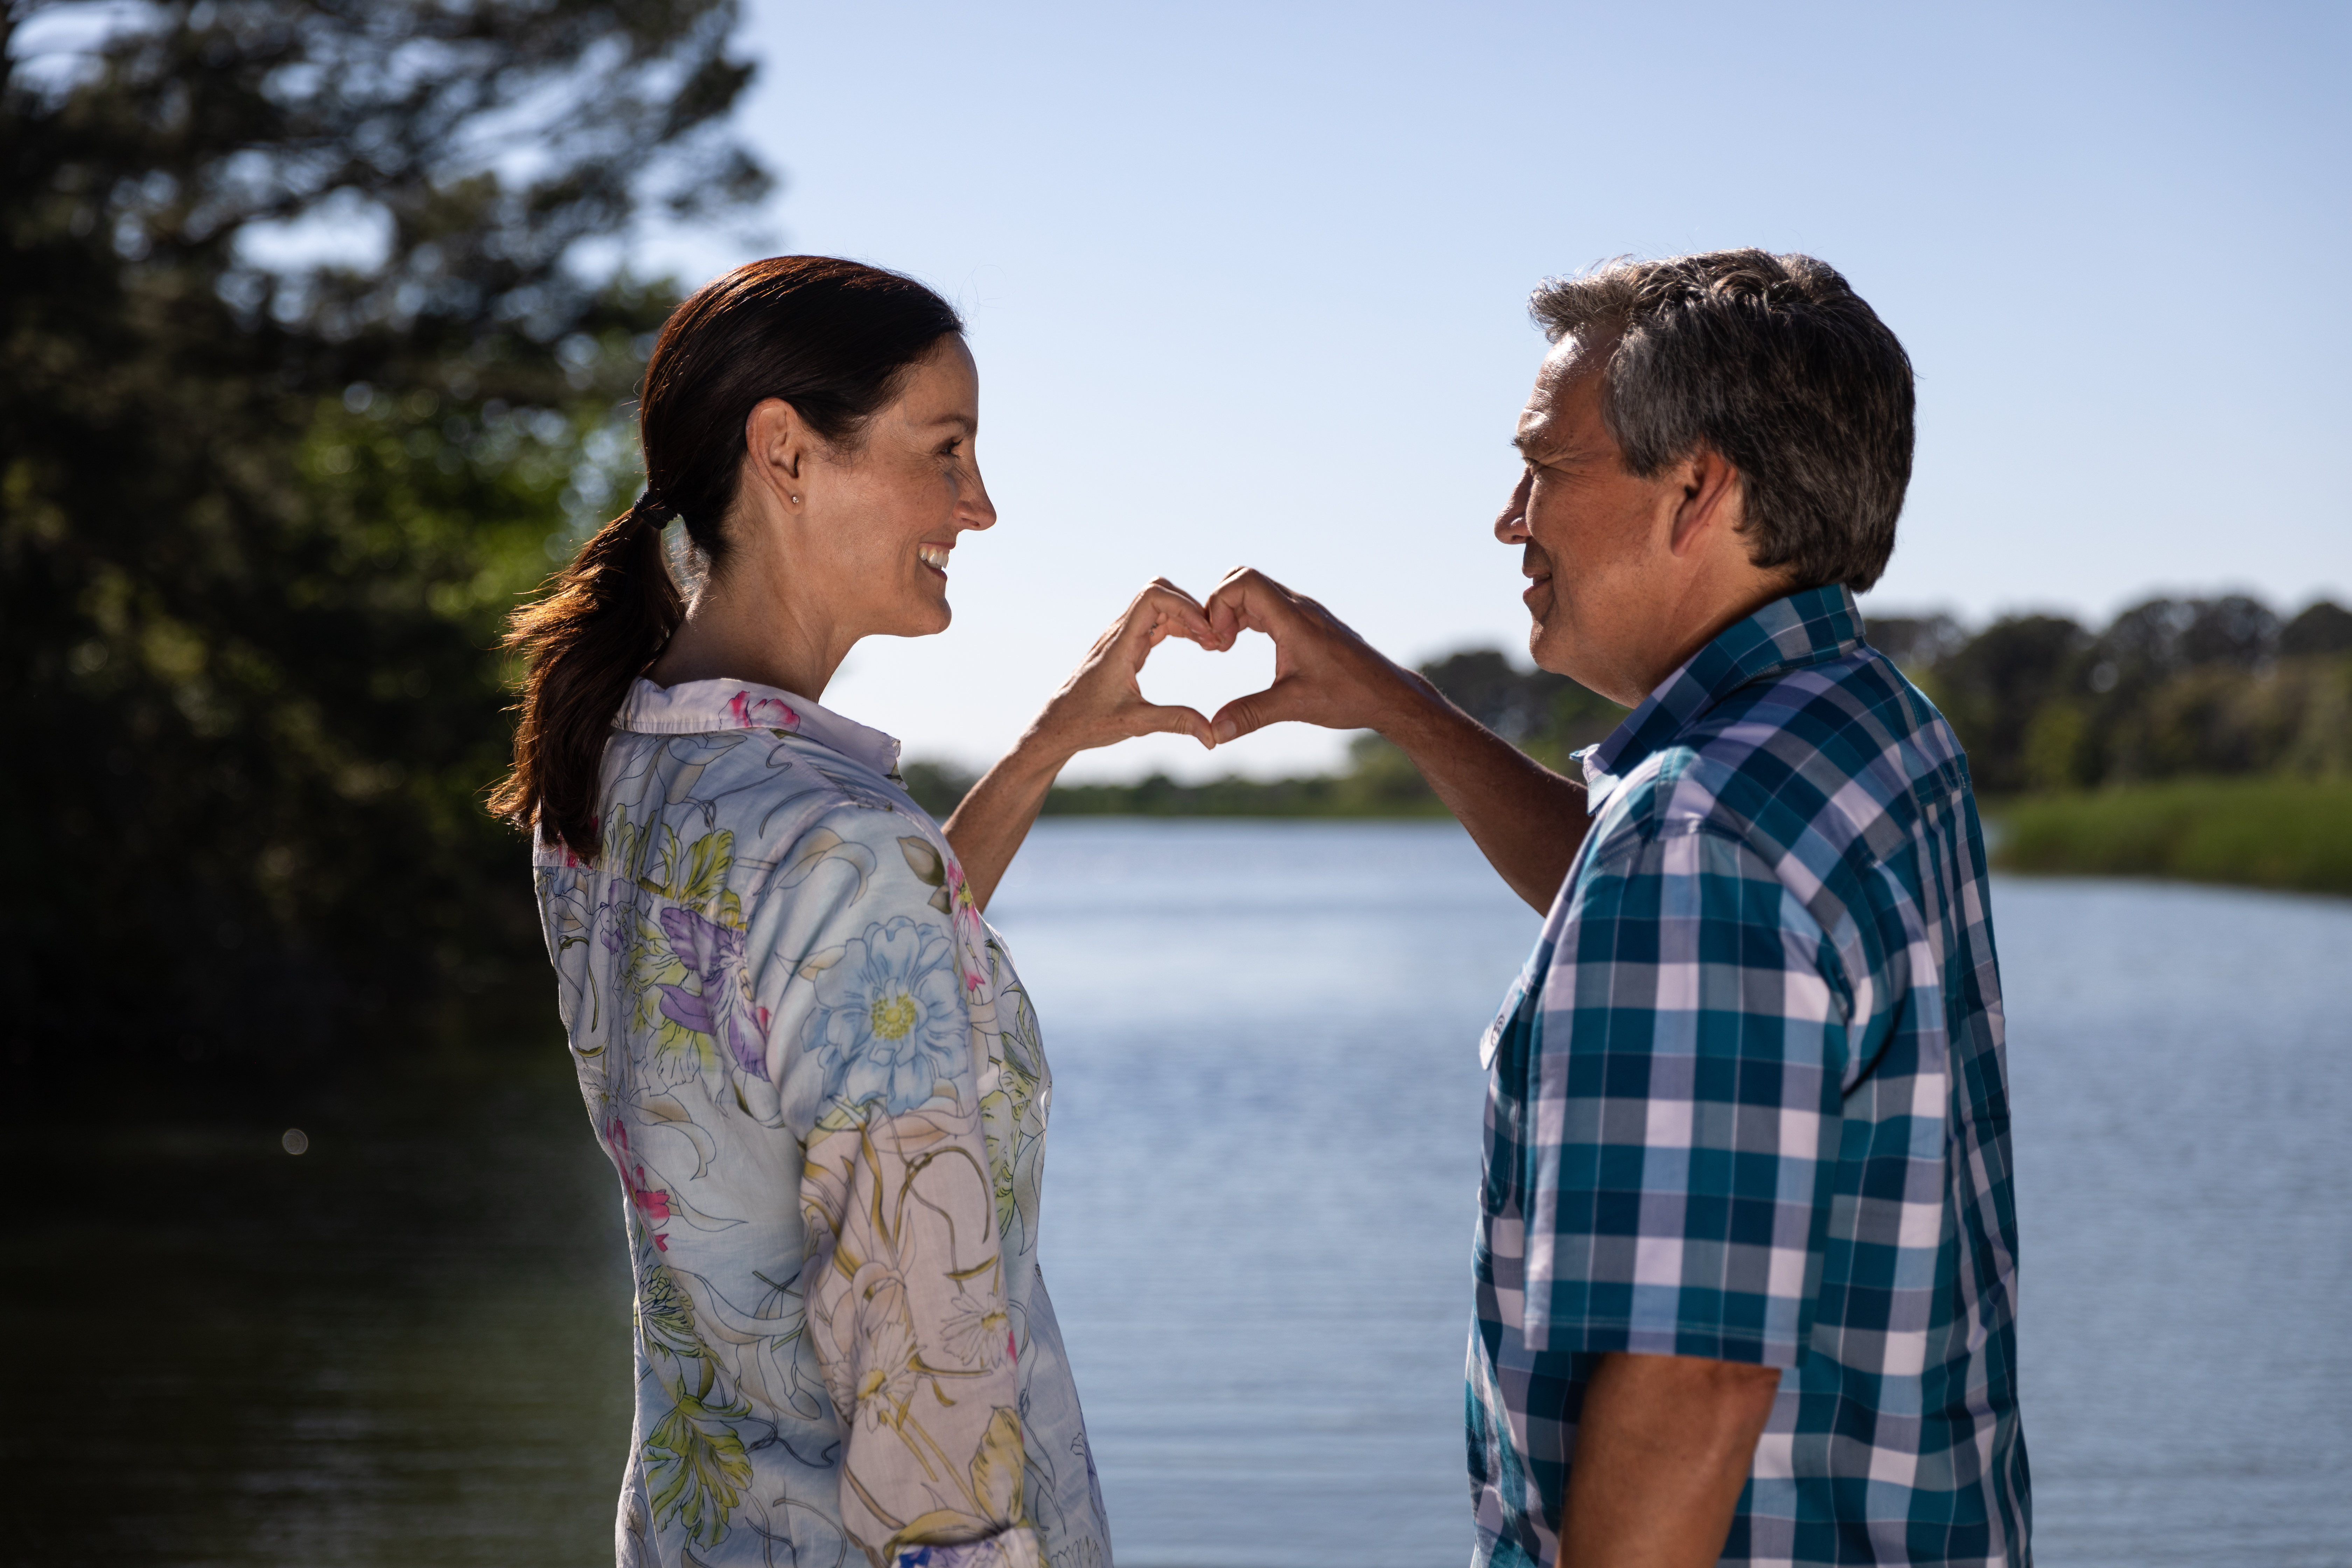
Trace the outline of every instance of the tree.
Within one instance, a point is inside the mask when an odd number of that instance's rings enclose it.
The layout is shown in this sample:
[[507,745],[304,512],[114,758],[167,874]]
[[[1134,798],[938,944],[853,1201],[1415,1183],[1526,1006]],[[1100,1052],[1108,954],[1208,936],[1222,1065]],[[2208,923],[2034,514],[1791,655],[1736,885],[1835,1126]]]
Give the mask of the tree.
[[2049,769],[2056,737],[2045,727],[2039,751],[2045,753],[2039,770],[2028,766],[2028,741],[2037,715],[2051,702],[2076,698],[2081,654],[2090,637],[2082,626],[2065,616],[2027,616],[2000,619],[1921,672],[1926,689],[1952,723],[1968,753],[1976,787],[1990,795],[2024,789],[2036,783],[2033,773]]
[[1960,647],[1968,639],[1966,632],[1953,616],[1939,613],[1920,616],[1867,616],[1864,625],[1864,639],[1887,656],[1902,669],[1925,668]]
[[34,47],[52,5],[14,0],[0,16],[5,369],[0,383],[0,641],[14,766],[0,772],[22,893],[0,916],[0,971],[16,1002],[9,1045],[19,1069],[126,1073],[187,1057],[316,1062],[414,1025],[538,959],[521,845],[478,806],[504,747],[504,689],[490,647],[502,615],[626,481],[630,453],[609,423],[672,296],[587,268],[583,247],[624,235],[642,206],[701,216],[758,196],[768,182],[720,123],[751,72],[727,53],[732,0],[233,0],[149,5],[76,58]]
[[2285,657],[2352,653],[2352,612],[2328,600],[2317,600],[2298,614],[2282,628],[2279,638],[2279,652]]

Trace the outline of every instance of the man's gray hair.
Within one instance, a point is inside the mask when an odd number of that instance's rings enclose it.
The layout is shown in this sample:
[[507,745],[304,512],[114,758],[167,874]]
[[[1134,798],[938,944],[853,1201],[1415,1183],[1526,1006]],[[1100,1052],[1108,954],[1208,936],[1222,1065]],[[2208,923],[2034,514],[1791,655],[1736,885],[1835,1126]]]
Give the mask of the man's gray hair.
[[1915,396],[1910,362],[1897,339],[1833,268],[1804,255],[1774,256],[1752,247],[1639,262],[1621,258],[1578,276],[1547,280],[1532,295],[1530,311],[1553,342],[1570,336],[1597,351],[1616,341],[1603,372],[1601,414],[1632,474],[1651,479],[1704,443],[1731,463],[1742,477],[1745,524],[1756,565],[1784,570],[1798,589],[1842,583],[1860,592],[1875,583],[1890,556],[1913,459]]

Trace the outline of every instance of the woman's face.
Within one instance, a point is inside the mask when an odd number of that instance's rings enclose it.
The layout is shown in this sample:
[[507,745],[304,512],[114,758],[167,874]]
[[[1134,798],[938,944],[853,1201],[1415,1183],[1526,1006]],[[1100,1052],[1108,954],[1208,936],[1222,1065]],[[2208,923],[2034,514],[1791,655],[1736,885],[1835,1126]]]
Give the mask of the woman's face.
[[843,635],[923,636],[945,630],[952,616],[947,595],[950,554],[963,531],[989,528],[997,519],[974,456],[978,417],[976,363],[961,337],[950,335],[910,370],[899,396],[872,417],[855,450],[814,449],[801,467],[801,516],[796,529],[796,594],[814,588],[824,595],[825,616]]

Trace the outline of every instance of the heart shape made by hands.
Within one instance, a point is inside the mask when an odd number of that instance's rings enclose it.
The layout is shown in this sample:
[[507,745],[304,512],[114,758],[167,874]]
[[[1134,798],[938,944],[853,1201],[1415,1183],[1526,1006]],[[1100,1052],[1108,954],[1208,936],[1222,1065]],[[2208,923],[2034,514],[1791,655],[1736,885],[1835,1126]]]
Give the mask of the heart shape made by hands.
[[1276,651],[1272,639],[1261,634],[1244,631],[1227,652],[1213,653],[1182,637],[1169,637],[1153,649],[1137,680],[1147,700],[1158,704],[1190,706],[1205,717],[1213,717],[1226,702],[1265,688],[1275,679]]

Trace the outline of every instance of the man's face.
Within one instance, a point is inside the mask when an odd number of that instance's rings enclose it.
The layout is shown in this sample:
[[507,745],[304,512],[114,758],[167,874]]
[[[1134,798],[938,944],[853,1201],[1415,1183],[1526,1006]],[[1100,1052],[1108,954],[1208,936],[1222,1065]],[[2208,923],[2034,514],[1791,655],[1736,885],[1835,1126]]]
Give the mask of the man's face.
[[1526,466],[1494,529],[1499,541],[1523,546],[1523,573],[1531,582],[1523,595],[1532,617],[1528,648],[1536,664],[1631,706],[1648,693],[1662,605],[1656,602],[1672,574],[1665,544],[1680,488],[1667,475],[1645,481],[1628,473],[1601,415],[1601,374],[1614,340],[1585,344],[1565,338],[1547,355],[1517,425],[1515,441]]

